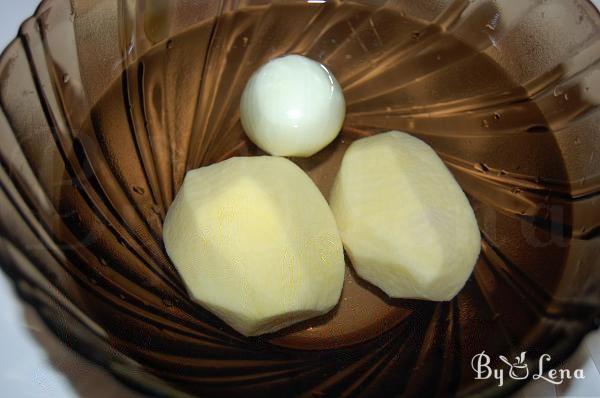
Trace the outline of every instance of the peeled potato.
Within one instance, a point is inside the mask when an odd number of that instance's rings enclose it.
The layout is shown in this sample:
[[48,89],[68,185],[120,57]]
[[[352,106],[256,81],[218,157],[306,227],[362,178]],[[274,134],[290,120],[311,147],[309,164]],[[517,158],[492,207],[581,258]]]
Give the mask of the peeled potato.
[[168,213],[164,225],[164,242],[168,253],[194,299],[242,334],[249,336],[273,332],[297,322],[325,313],[335,306],[340,297],[344,274],[343,248],[333,216],[325,199],[315,185],[303,171],[287,159],[265,156],[234,158],[189,172]]
[[351,145],[345,154],[331,193],[330,204],[336,219],[344,245],[355,269],[360,276],[380,288],[391,297],[426,299],[440,301],[450,300],[459,292],[472,272],[480,250],[480,234],[473,211],[464,193],[436,153],[424,142],[408,134],[393,131],[358,140]]

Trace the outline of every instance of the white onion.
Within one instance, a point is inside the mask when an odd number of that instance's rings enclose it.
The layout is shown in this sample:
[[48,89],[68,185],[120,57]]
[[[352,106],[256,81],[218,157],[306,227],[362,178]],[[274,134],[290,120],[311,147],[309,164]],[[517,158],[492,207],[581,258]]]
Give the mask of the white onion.
[[242,96],[241,105],[241,122],[249,138],[259,147],[271,155],[306,157],[311,156],[333,141],[341,129],[345,114],[345,102],[341,88],[335,78],[325,66],[308,58],[298,55],[288,55],[270,61],[257,70],[249,80]]

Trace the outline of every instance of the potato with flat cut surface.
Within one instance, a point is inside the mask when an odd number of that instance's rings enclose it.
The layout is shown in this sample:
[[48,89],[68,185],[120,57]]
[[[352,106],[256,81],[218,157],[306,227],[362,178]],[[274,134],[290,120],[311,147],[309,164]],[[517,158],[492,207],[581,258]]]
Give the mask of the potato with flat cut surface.
[[380,288],[391,297],[424,299],[444,301],[452,299],[464,285],[472,271],[480,250],[480,234],[473,211],[465,195],[449,171],[431,147],[409,134],[393,131],[361,139],[353,143],[345,154],[330,197],[330,204],[338,225],[343,242],[354,267],[359,275]]
[[320,191],[305,173],[293,163],[284,158],[263,156],[234,158],[189,172],[168,213],[164,225],[164,242],[169,255],[186,284],[192,298],[244,335],[257,335],[276,331],[292,324],[327,312],[335,306],[340,297],[345,269],[342,244],[332,213]]

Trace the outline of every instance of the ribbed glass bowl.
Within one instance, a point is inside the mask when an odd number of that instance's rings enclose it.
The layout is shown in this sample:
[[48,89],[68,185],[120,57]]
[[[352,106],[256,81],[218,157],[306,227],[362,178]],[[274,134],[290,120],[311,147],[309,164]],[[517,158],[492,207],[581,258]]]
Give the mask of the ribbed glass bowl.
[[[155,395],[244,396],[392,396],[507,395],[525,382],[507,378],[501,389],[493,379],[476,380],[470,358],[484,350],[500,368],[499,354],[512,358],[523,350],[532,375],[543,352],[552,356],[548,367],[565,359],[600,319],[600,15],[588,0],[374,0],[352,1],[176,0],[45,0],[17,37],[0,58],[0,262],[18,290],[65,343],[126,382]],[[267,60],[286,53],[302,53],[329,66],[343,86],[347,102],[347,118],[341,136],[323,151],[309,159],[293,159],[315,180],[326,197],[345,147],[358,137],[395,128],[413,133],[433,146],[457,178],[474,207],[482,233],[482,253],[472,276],[455,300],[441,303],[390,299],[347,269],[343,297],[333,313],[272,335],[246,339],[191,301],[164,250],[161,237],[162,220],[187,170],[228,158],[261,153],[243,136],[238,113],[241,91],[252,72]]]

